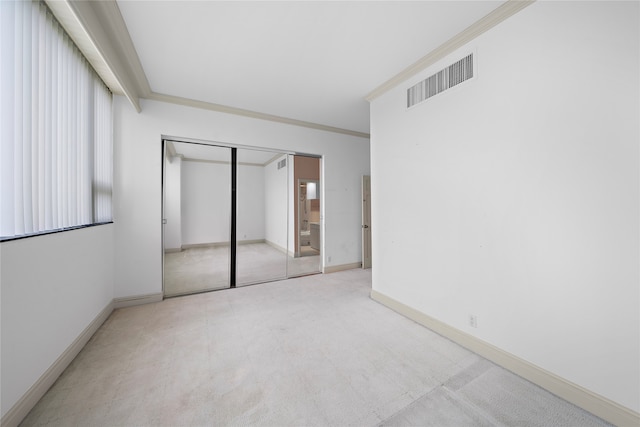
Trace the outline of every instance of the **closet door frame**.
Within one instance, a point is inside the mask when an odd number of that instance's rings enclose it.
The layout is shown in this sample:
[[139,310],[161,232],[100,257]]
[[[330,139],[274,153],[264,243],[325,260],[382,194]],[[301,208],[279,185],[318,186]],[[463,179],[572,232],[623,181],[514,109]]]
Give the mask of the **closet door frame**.
[[[237,279],[237,149],[243,149],[267,152],[278,154],[287,155],[287,168],[293,168],[293,162],[289,161],[290,156],[301,156],[322,159],[321,155],[269,148],[226,143],[162,135],[161,140],[161,157],[162,161],[161,176],[161,230],[161,243],[162,267],[161,273],[163,298],[165,298],[165,226],[165,190],[167,142],[188,143],[230,149],[231,153],[231,181],[230,196],[231,200],[230,237],[230,251],[229,286],[223,289],[235,288]],[[291,187],[293,183],[289,182],[287,191],[294,194],[294,201],[297,189]],[[321,165],[320,186],[324,188],[323,182],[324,178]],[[292,220],[288,205],[287,210],[287,224]],[[324,215],[321,214],[321,229],[324,229]],[[324,237],[321,241],[321,253],[324,253]],[[322,274],[324,262],[321,258],[320,272]],[[199,291],[195,291],[191,293],[211,292],[206,289]],[[287,236],[287,251],[289,244],[289,236]],[[284,279],[289,278],[288,270]],[[267,280],[263,283],[273,280]],[[321,203],[324,207],[323,200]],[[288,197],[288,201],[292,199]]]

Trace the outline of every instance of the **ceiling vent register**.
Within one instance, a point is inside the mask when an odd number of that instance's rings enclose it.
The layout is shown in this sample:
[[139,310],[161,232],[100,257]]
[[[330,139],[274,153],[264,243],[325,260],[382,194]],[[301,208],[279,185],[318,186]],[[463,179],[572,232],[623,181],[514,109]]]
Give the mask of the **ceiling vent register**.
[[461,83],[472,78],[474,73],[473,60],[473,53],[469,55],[422,81],[407,89],[407,109]]
[[281,160],[280,160],[277,165],[277,169],[279,170],[285,167],[286,167],[287,163],[286,162],[287,159],[285,158]]

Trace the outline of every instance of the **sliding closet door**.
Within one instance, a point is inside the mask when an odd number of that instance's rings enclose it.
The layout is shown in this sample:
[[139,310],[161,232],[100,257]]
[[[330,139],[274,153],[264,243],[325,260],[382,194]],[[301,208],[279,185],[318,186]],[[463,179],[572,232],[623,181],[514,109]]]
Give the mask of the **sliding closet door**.
[[173,296],[279,280],[319,272],[321,264],[321,203],[320,158],[257,149],[224,147],[207,144],[165,141],[163,192],[164,296]]
[[287,278],[287,261],[288,245],[287,241],[288,219],[288,155],[258,150],[237,149],[237,187],[236,234],[237,238],[236,255],[236,286],[282,279]]
[[164,185],[164,296],[178,295],[225,288],[230,287],[231,162],[231,148],[189,143],[166,142]]

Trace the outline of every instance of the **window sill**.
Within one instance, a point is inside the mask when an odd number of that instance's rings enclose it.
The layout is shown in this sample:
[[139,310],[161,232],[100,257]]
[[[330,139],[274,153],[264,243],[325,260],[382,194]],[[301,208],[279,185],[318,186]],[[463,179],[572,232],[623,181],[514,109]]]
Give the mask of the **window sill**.
[[12,236],[0,237],[0,241],[1,243],[17,240],[53,234],[70,231],[111,224],[113,224],[113,221],[107,221],[109,222],[104,222],[92,224],[82,225],[64,228],[46,231],[35,233],[16,236]]

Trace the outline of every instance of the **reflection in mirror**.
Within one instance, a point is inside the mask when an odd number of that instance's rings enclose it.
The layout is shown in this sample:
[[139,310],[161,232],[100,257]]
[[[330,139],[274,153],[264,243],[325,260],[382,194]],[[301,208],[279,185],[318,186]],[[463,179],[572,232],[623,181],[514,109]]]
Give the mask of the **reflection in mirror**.
[[295,250],[294,256],[289,259],[289,277],[319,272],[321,267],[321,229],[320,214],[321,210],[320,189],[320,159],[318,158],[296,155],[294,159],[294,164],[292,180],[294,187],[292,192],[295,196],[291,222],[293,226],[290,234],[293,238],[291,243]]
[[[200,144],[165,141],[165,149],[163,193],[164,296],[172,296],[265,282],[321,272],[321,201],[320,158],[244,148],[232,148]],[[232,150],[236,150],[236,208],[232,209]],[[233,224],[235,224],[235,242],[231,241]],[[232,266],[232,248],[235,247],[235,262]]]
[[237,286],[283,279],[287,278],[287,257],[288,251],[287,238],[288,216],[287,210],[288,202],[288,162],[286,154],[258,150],[238,149],[237,188]]
[[319,189],[320,159],[296,155],[280,154],[258,150],[238,149],[237,230],[237,286],[270,281],[320,272],[320,206]]
[[187,143],[166,142],[164,184],[164,292],[166,297],[229,287],[230,217],[231,156],[229,148]]

